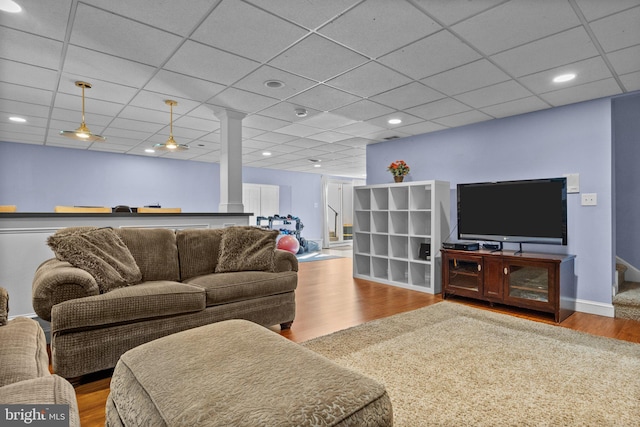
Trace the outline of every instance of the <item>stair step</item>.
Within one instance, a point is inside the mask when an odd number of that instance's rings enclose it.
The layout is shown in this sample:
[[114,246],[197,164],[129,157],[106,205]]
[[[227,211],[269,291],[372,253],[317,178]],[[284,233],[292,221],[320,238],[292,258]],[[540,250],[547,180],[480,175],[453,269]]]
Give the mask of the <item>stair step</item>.
[[620,285],[618,294],[615,295],[612,302],[615,309],[615,318],[622,318],[640,321],[640,282],[625,282]]

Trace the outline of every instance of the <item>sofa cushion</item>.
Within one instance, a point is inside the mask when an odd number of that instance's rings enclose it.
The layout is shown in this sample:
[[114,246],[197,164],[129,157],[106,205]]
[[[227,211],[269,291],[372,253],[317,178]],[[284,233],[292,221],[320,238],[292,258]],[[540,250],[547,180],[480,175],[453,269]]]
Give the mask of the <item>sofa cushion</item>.
[[30,318],[19,317],[10,321],[5,325],[0,327],[0,387],[17,382],[49,375],[48,366],[49,362],[46,347],[46,340],[44,332],[38,323]]
[[200,311],[205,308],[205,291],[200,287],[169,281],[151,281],[128,287],[117,289],[109,293],[66,301],[56,305],[52,310],[52,333],[80,328],[87,328],[120,323]]
[[176,233],[176,240],[179,256],[181,281],[197,276],[213,273],[217,263],[221,239],[225,229],[220,228],[218,229],[192,229],[178,230]]
[[131,253],[127,247],[111,228],[100,228],[74,232],[68,229],[64,229],[48,238],[47,243],[54,251],[58,259],[68,262],[74,266],[89,272],[95,279],[101,292],[106,292],[119,287],[137,283],[141,280],[142,276],[137,264]]
[[192,278],[184,282],[201,287],[206,291],[206,305],[211,306],[240,301],[294,291],[297,286],[297,273],[292,271],[288,272],[277,273],[257,271],[247,271],[243,272],[216,273]]
[[176,281],[180,281],[178,253],[175,233],[173,230],[158,228],[118,228],[115,231],[129,249],[141,271],[143,281],[159,281],[163,280]]
[[274,260],[276,245],[276,239],[279,234],[278,230],[266,230],[255,227],[247,226],[239,226],[233,227],[225,228],[222,236],[219,253],[218,260],[215,271],[216,273],[246,271],[274,271]]

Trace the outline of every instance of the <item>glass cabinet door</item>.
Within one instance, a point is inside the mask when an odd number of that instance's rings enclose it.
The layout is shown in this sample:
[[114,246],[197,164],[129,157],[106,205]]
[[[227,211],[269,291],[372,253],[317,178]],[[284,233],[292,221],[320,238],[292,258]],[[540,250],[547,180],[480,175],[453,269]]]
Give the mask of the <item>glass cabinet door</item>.
[[448,291],[452,293],[457,293],[461,295],[468,294],[482,294],[482,263],[481,258],[465,257],[448,257],[446,262],[449,264],[446,266],[447,278],[446,286]]
[[504,267],[507,280],[507,295],[511,298],[516,298],[542,302],[549,302],[549,271],[548,267],[531,265],[524,265],[508,264]]

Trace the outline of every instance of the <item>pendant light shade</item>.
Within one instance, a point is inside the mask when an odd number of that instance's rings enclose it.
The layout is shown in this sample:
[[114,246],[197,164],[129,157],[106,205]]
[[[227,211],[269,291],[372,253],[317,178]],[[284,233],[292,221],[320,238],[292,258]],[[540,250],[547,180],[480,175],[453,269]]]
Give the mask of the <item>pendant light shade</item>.
[[101,142],[106,140],[106,138],[100,135],[92,134],[88,127],[86,126],[85,121],[85,95],[84,93],[85,89],[89,89],[92,87],[90,83],[80,81],[76,81],[75,85],[82,88],[82,121],[80,126],[76,130],[70,131],[60,131],[60,135],[73,139],[81,141],[90,142]]
[[168,139],[165,143],[159,143],[154,145],[154,150],[175,152],[176,151],[184,151],[189,149],[188,145],[183,144],[179,144],[174,140],[172,130],[172,126],[173,118],[172,114],[173,106],[178,104],[173,100],[165,100],[165,104],[170,105],[170,135]]

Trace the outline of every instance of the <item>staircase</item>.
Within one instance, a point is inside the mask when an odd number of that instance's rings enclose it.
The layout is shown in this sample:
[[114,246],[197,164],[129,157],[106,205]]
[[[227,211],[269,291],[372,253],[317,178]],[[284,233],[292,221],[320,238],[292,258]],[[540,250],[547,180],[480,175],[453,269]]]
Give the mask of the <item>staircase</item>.
[[613,298],[613,303],[615,311],[615,317],[640,321],[640,283],[627,281],[624,280],[624,274],[627,269],[627,267],[621,264],[617,264],[616,267],[618,278],[619,287],[618,292]]

